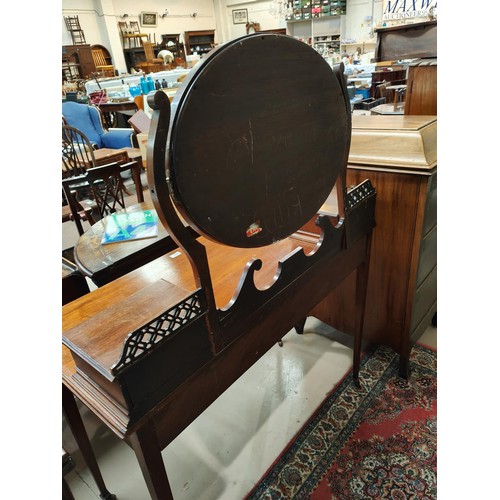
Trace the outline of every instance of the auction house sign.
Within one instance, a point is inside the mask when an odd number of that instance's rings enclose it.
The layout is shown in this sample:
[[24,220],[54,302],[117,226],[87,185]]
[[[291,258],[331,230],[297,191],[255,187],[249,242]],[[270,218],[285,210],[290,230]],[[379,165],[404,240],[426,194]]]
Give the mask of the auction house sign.
[[437,11],[437,0],[384,0],[383,7],[383,20],[397,20],[415,18],[428,17],[430,13]]

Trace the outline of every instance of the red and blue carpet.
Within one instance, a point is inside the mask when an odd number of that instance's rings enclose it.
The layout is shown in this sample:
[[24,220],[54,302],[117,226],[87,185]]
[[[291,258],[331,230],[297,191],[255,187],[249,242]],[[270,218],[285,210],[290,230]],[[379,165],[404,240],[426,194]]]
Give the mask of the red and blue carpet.
[[380,347],[363,358],[360,374],[361,388],[354,386],[351,372],[342,380],[256,486],[247,496],[246,500],[269,499],[355,500],[364,499],[386,499],[397,500],[420,499],[435,499],[437,494],[437,459],[436,452],[437,430],[437,352],[417,344],[411,352],[411,378],[407,381],[397,376],[399,358],[390,348]]

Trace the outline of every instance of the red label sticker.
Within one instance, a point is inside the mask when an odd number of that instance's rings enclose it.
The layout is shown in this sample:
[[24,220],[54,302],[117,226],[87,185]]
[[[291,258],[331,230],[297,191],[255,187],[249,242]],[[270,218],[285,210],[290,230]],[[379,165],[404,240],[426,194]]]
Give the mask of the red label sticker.
[[249,237],[253,236],[257,234],[262,231],[262,228],[256,223],[252,223],[246,231],[246,236]]

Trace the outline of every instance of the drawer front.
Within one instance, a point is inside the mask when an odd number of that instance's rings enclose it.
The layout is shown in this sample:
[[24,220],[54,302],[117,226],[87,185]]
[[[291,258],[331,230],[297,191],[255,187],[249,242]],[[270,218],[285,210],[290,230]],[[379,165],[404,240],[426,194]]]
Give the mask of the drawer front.
[[425,235],[437,225],[437,172],[434,173],[429,180],[428,186],[428,190],[424,212],[423,230],[422,234]]
[[437,226],[433,226],[435,227],[422,239],[420,251],[419,264],[417,274],[416,283],[417,289],[426,277],[437,264]]
[[422,284],[418,287],[414,299],[410,330],[410,334],[421,321],[428,311],[437,301],[437,266],[436,266],[424,280]]

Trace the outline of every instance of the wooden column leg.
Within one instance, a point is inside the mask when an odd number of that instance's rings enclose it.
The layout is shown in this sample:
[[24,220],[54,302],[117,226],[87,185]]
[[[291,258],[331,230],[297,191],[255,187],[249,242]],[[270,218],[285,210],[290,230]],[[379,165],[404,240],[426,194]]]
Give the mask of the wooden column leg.
[[135,452],[150,494],[152,500],[173,500],[173,496],[171,491],[156,434],[151,424],[141,428],[129,437],[129,442]]
[[410,374],[409,363],[410,352],[412,347],[409,340],[405,345],[401,347],[400,355],[399,372],[399,376],[405,379],[408,379]]
[[367,239],[366,246],[365,261],[357,268],[356,273],[355,313],[355,330],[353,352],[353,380],[358,387],[360,386],[359,377],[362,339],[364,323],[369,267],[369,263],[371,243],[371,232]]
[[99,467],[80,414],[74,396],[66,386],[62,385],[62,406],[65,417],[90,472],[98,487],[100,493],[100,497],[104,500],[115,500],[116,496],[108,491],[103,480]]

